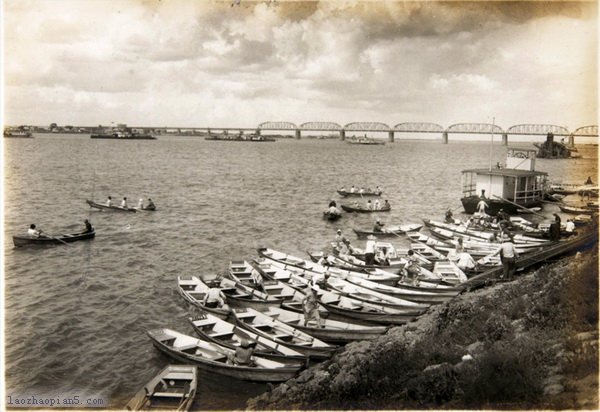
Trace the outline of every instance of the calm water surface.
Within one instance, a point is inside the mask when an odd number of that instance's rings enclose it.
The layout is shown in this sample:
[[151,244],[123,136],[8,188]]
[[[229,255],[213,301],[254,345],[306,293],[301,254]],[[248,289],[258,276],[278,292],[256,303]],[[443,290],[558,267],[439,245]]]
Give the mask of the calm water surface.
[[[83,135],[36,135],[36,139],[4,139],[5,207],[5,358],[7,395],[85,396],[105,399],[105,407],[120,408],[170,360],[155,349],[145,334],[151,328],[168,327],[194,335],[185,318],[192,312],[176,291],[176,276],[224,274],[230,260],[256,258],[256,248],[266,246],[303,257],[306,250],[326,247],[340,226],[352,240],[351,228],[370,228],[376,216],[391,224],[419,222],[421,218],[440,218],[448,207],[459,208],[461,169],[489,166],[489,144],[482,142],[397,141],[383,146],[350,145],[337,140],[282,140],[272,143],[211,142],[192,137],[162,137],[155,141],[92,140]],[[345,216],[333,225],[320,217],[331,198],[342,204],[334,189],[349,185],[382,187],[393,208],[389,214]],[[194,409],[244,409],[246,399],[264,391],[267,386],[234,380],[200,371],[201,382]],[[51,234],[79,230],[85,217],[91,219],[98,232],[95,240],[42,249],[12,248],[11,235],[25,232],[31,222]],[[579,182],[597,174],[596,146],[581,146],[582,160],[539,160],[537,169],[549,172],[551,178]],[[86,198],[103,202],[109,194],[118,201],[125,195],[134,206],[139,198],[152,197],[159,209],[156,213],[105,213],[89,209]],[[492,162],[504,161],[505,148],[497,143],[493,148]]]

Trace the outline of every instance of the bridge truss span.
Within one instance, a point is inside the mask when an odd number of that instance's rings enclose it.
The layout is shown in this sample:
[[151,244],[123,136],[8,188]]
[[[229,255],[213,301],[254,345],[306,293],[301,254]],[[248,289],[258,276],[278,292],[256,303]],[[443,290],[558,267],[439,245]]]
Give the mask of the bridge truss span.
[[264,122],[258,125],[258,130],[297,130],[298,126],[290,122],[281,121],[279,122],[270,121],[268,122]]
[[507,134],[532,135],[547,135],[548,133],[552,133],[555,135],[567,136],[571,134],[566,127],[558,126],[554,125],[540,124],[521,124],[512,126],[507,130]]
[[340,131],[343,129],[341,125],[333,122],[306,122],[299,126],[300,130],[315,131]]
[[501,134],[505,134],[503,129],[497,125],[484,123],[459,123],[451,125],[447,128],[445,132],[450,133],[473,134],[483,134],[492,133]]
[[423,122],[404,122],[394,126],[393,131],[398,132],[404,132],[427,133],[440,133],[444,132],[444,128],[440,125],[435,123]]
[[378,122],[353,122],[355,123],[350,123],[344,126],[344,130],[347,131],[370,132],[388,132],[393,130],[386,124]]
[[572,134],[572,135],[576,136],[593,137],[597,137],[599,136],[599,132],[598,125],[588,125],[590,126],[585,126],[577,128]]

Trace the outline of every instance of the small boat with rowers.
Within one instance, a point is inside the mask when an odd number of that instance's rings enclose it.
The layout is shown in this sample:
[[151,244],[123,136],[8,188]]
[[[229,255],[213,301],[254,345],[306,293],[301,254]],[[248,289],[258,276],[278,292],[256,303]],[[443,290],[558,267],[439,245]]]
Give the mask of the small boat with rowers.
[[345,187],[340,188],[337,192],[340,196],[345,197],[366,197],[381,196],[383,192],[378,185],[374,191],[369,188],[356,188],[352,186],[348,191]]
[[108,206],[108,205],[95,202],[91,200],[86,200],[86,201],[91,208],[100,209],[98,210],[105,211],[111,211],[132,212],[137,212],[138,210],[139,209],[128,207],[123,207],[115,205]]
[[129,411],[152,410],[167,410],[188,411],[192,405],[197,389],[197,367],[190,365],[168,365],[146,384],[127,404],[125,409]]
[[386,201],[381,207],[377,208],[373,206],[372,207],[366,206],[356,205],[358,204],[350,205],[345,205],[343,204],[339,206],[345,211],[351,213],[372,213],[387,212],[391,211],[391,205]]
[[476,169],[467,169],[462,171],[462,190],[463,196],[461,200],[466,213],[471,214],[477,212],[480,201],[485,201],[485,212],[490,215],[496,215],[500,209],[509,214],[516,214],[520,210],[542,206],[545,192],[547,173],[535,170],[536,150],[509,148],[507,152],[506,163],[504,168],[493,167]]
[[68,234],[60,234],[52,235],[43,233],[39,236],[25,235],[14,235],[13,238],[14,247],[33,246],[40,246],[57,245],[70,243],[83,240],[89,240],[95,238],[95,229],[90,232],[84,232]]
[[195,365],[205,370],[219,374],[239,379],[260,382],[278,382],[285,381],[295,376],[303,366],[286,364],[254,355],[252,364],[242,365],[235,363],[235,350],[222,346],[218,344],[189,336],[167,328],[149,330],[147,333],[156,348],[167,355],[178,360]]

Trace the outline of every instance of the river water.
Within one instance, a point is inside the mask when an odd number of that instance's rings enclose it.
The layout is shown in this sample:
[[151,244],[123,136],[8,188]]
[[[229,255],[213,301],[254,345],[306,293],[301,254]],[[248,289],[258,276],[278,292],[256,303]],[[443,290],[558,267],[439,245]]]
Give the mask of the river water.
[[[448,207],[459,208],[461,169],[489,166],[491,149],[489,143],[452,141],[446,146],[437,141],[401,140],[381,146],[350,145],[338,140],[290,139],[261,143],[207,141],[197,137],[162,137],[154,141],[123,141],[91,139],[86,135],[39,135],[32,139],[4,139],[4,244],[6,396],[73,397],[96,399],[105,408],[122,408],[134,393],[170,361],[153,347],[145,332],[151,328],[168,327],[194,335],[185,318],[192,312],[176,291],[176,276],[225,273],[230,260],[256,258],[256,248],[265,246],[304,257],[307,250],[325,248],[339,227],[353,240],[351,228],[371,228],[376,216],[389,224],[420,222],[420,218],[441,218]],[[200,385],[193,409],[243,409],[247,399],[266,390],[266,385],[238,381],[200,371]],[[354,186],[381,186],[393,209],[389,214],[345,216],[335,224],[323,220],[321,215],[332,198],[341,203],[336,188]],[[24,233],[31,222],[50,234],[78,231],[87,217],[97,229],[96,240],[40,249],[13,248],[11,235]],[[597,176],[597,146],[580,146],[581,160],[537,160],[537,169],[547,171],[552,179],[582,183],[588,175]],[[118,201],[125,195],[133,206],[140,197],[153,199],[160,210],[153,213],[105,213],[89,209],[86,198],[104,202],[108,194]],[[504,161],[506,148],[497,143],[493,146],[492,162]],[[532,147],[530,143],[519,143],[521,147]]]

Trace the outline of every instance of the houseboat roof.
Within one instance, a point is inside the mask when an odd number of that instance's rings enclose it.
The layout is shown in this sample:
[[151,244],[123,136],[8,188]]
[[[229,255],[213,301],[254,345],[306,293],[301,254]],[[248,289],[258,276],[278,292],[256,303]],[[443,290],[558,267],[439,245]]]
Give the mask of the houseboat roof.
[[484,168],[480,169],[467,169],[462,171],[462,173],[475,173],[478,175],[505,176],[508,177],[523,177],[540,176],[547,175],[547,172],[512,169],[505,169],[501,168],[491,169]]

